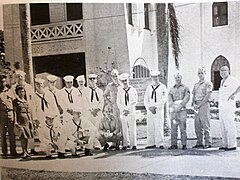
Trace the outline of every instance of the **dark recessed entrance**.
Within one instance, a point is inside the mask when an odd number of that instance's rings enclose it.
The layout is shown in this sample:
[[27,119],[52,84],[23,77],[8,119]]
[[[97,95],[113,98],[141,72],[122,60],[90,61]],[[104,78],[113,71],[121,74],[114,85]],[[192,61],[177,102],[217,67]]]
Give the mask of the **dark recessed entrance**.
[[[74,54],[54,55],[49,56],[33,57],[34,69],[35,74],[52,74],[57,76],[61,78],[65,76],[66,75],[72,75],[76,78],[79,75],[86,75],[85,57],[85,53],[76,53]],[[74,81],[74,87],[77,84],[75,80]],[[62,81],[61,84],[63,83]]]

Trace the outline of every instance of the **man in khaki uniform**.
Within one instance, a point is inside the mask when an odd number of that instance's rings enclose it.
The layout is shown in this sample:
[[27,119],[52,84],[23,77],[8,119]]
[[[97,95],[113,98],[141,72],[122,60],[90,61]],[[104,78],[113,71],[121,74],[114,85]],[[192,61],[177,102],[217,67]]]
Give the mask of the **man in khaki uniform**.
[[180,72],[177,72],[174,76],[176,84],[170,89],[168,97],[171,115],[171,146],[167,149],[176,149],[178,148],[177,143],[178,130],[178,126],[180,127],[181,137],[182,148],[183,150],[187,149],[187,145],[186,147],[187,142],[186,123],[187,113],[186,109],[186,105],[188,102],[190,98],[190,92],[188,87],[183,84],[182,83],[182,76]]
[[[194,148],[210,148],[211,146],[210,124],[210,106],[209,101],[213,87],[211,82],[206,80],[206,78],[205,80],[206,72],[204,68],[199,68],[198,71],[199,82],[197,82],[194,86],[192,94],[193,94],[192,103],[192,105],[195,110],[195,131],[197,138],[197,142],[195,146],[192,147]],[[203,143],[203,135],[205,139],[205,146]]]

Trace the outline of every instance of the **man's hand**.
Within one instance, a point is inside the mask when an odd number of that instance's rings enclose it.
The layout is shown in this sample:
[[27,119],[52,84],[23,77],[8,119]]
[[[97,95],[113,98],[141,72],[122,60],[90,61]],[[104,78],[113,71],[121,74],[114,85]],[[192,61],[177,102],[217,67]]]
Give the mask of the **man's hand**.
[[154,106],[150,106],[152,107],[149,107],[149,110],[153,113],[151,114],[156,114],[156,109],[158,109]]
[[38,120],[33,120],[33,125],[35,128],[39,128],[40,126],[40,121]]
[[98,113],[100,110],[99,108],[95,108],[97,109],[93,109],[91,112],[94,117],[96,117]]
[[67,109],[67,112],[72,115],[73,115],[73,110],[71,109]]

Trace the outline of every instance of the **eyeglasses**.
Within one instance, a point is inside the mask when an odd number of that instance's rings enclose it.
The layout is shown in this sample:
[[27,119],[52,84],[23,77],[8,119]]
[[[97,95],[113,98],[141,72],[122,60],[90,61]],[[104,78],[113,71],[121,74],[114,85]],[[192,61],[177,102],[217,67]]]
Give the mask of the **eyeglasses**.
[[127,79],[123,80],[120,81],[122,82],[127,82]]
[[95,80],[97,78],[89,78],[89,80]]

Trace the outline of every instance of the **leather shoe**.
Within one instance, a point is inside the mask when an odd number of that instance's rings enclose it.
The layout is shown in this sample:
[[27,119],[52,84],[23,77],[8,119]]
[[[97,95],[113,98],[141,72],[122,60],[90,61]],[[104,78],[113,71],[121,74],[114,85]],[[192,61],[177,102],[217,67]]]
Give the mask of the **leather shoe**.
[[159,146],[159,149],[165,149],[164,146]]
[[107,142],[104,146],[103,151],[107,151],[107,150],[109,146]]
[[182,148],[182,150],[187,150],[187,149],[186,145],[183,145]]
[[128,148],[125,146],[123,146],[121,150],[126,150]]
[[92,154],[90,149],[85,148],[85,156],[92,156],[94,154]]
[[224,150],[228,148],[225,147],[220,147],[219,150]]
[[171,149],[169,150],[174,149],[178,149],[177,145],[172,145],[167,149]]
[[238,148],[234,147],[231,147],[233,148],[226,148],[225,151],[227,151],[236,150]]
[[146,146],[145,149],[149,149],[156,148],[156,145],[152,145],[154,146]]
[[137,149],[136,146],[132,146],[132,150],[136,150]]
[[60,152],[58,152],[58,158],[62,159],[66,158],[65,154]]

